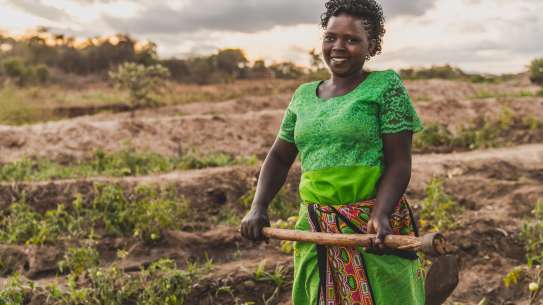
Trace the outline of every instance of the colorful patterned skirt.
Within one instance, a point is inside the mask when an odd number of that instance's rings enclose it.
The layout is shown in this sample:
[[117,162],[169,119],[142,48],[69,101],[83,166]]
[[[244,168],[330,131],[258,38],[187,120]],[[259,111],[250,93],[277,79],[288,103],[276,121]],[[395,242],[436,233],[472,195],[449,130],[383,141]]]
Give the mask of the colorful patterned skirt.
[[[420,260],[415,252],[394,250],[375,250],[347,247],[323,246],[300,242],[295,244],[295,269],[293,289],[293,305],[302,305],[424,305],[424,275]],[[375,201],[375,199],[347,205],[326,205],[314,204],[301,206],[300,215],[296,228],[302,230],[331,233],[356,234],[367,234],[367,225]],[[390,223],[394,234],[411,235],[419,235],[410,209],[405,197],[401,198],[390,218]]]

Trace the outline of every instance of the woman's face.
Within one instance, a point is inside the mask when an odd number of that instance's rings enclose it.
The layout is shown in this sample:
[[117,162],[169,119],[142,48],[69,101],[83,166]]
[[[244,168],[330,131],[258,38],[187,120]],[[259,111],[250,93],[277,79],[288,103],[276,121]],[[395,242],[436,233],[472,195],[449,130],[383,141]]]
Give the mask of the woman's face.
[[367,32],[363,24],[361,19],[345,14],[331,17],[325,30],[322,45],[323,58],[333,74],[339,76],[347,76],[360,72],[365,62],[365,58],[370,52],[370,43]]

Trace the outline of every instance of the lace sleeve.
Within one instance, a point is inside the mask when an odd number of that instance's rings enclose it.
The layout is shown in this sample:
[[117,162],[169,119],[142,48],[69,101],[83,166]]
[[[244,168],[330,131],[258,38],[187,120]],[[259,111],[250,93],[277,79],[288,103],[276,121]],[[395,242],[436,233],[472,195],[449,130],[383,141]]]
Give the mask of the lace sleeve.
[[294,132],[296,121],[296,117],[295,113],[291,110],[289,105],[283,117],[278,136],[281,139],[291,143],[294,143]]
[[391,75],[388,79],[388,85],[383,93],[380,105],[380,129],[382,134],[398,133],[399,132],[409,130],[416,132],[421,131],[423,128],[421,121],[418,116],[406,89],[403,84],[397,72],[391,71]]

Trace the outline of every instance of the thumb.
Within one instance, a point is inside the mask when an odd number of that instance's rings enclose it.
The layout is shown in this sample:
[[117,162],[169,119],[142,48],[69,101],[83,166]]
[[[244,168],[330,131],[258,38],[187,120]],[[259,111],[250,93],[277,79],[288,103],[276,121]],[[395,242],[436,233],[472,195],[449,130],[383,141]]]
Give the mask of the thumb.
[[367,225],[367,232],[370,234],[374,234],[376,233],[376,229],[375,228],[373,219],[370,219]]

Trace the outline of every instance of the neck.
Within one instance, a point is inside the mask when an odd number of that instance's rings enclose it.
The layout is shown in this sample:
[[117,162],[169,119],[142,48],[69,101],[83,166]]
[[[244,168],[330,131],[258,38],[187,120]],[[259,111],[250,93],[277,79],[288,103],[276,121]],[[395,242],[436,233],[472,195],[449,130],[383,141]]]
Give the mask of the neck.
[[339,87],[349,87],[359,83],[364,79],[365,72],[361,69],[358,71],[349,75],[341,76],[332,74],[331,78],[331,82],[334,86]]

